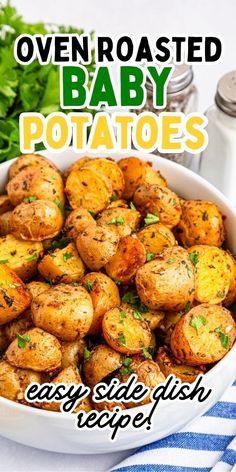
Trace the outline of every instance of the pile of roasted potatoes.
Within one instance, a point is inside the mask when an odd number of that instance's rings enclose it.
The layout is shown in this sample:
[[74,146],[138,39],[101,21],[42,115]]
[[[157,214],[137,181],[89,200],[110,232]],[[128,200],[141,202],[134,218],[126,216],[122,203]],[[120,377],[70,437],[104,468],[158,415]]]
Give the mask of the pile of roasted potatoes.
[[[206,372],[230,350],[236,338],[235,322],[230,308],[236,299],[236,261],[227,248],[223,215],[213,202],[198,200],[184,200],[169,188],[165,178],[148,163],[135,157],[123,158],[117,163],[111,159],[83,157],[76,161],[62,175],[54,163],[39,155],[21,155],[11,166],[5,194],[0,197],[0,395],[16,402],[25,403],[24,394],[26,388],[31,381],[44,382],[84,383],[92,388],[100,381],[110,382],[114,376],[124,382],[135,372],[139,380],[151,388],[162,382],[170,374],[174,374],[183,382],[193,382],[198,374]],[[110,403],[92,404],[92,400],[88,397],[76,409],[112,409],[116,404]],[[36,407],[59,412],[59,403],[40,403]],[[127,405],[120,403],[121,408],[137,406],[131,403]],[[143,403],[150,402],[148,396]]]

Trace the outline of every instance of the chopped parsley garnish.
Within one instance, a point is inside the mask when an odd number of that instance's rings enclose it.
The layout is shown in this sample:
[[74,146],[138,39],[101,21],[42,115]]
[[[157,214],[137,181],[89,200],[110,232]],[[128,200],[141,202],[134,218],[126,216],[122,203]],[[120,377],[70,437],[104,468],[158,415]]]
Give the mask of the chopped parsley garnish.
[[120,319],[122,323],[124,319],[124,318],[128,317],[127,316],[126,312],[124,311],[126,310],[121,309],[120,312]]
[[156,223],[159,221],[159,216],[151,213],[147,213],[146,217],[144,219],[145,225],[148,225]]
[[217,293],[217,297],[222,298],[226,297],[225,296],[225,292],[221,290],[220,289]]
[[126,357],[123,361],[123,365],[126,367],[130,367],[130,366],[132,363],[132,358],[127,357],[127,359]]
[[190,327],[191,326],[196,329],[198,335],[199,335],[201,327],[206,325],[207,321],[206,318],[201,315],[199,315],[194,317],[193,317],[190,323]]
[[21,349],[21,348],[25,348],[27,343],[30,342],[30,336],[29,334],[23,335],[22,335],[18,333],[17,334],[18,347]]
[[28,203],[30,203],[37,200],[38,198],[35,196],[27,196],[29,197],[25,197],[23,200],[23,202]]
[[141,313],[137,311],[134,311],[133,316],[134,318],[139,320],[143,321],[144,319]]
[[125,344],[124,345],[126,344],[126,340],[124,334],[120,334],[118,338],[118,342],[121,344]]
[[175,260],[174,258],[171,258],[167,259],[166,263],[168,264],[172,264],[176,261]]
[[59,199],[55,199],[54,202],[57,206],[61,212],[64,217],[65,212],[64,207],[62,203]]
[[125,223],[125,219],[122,217],[118,217],[120,216],[113,218],[106,224],[112,225],[110,224],[119,225],[123,225]]
[[85,347],[84,350],[84,360],[86,361],[90,359],[92,355],[92,352],[87,349],[87,347]]
[[230,341],[230,337],[223,332],[221,331],[220,327],[219,327],[215,329],[216,330],[214,331],[220,335],[220,339],[222,347],[224,347],[226,349],[230,348],[229,347]]
[[112,202],[119,200],[119,196],[115,193],[113,193],[111,199]]
[[38,254],[34,253],[36,254],[31,255],[30,257],[26,258],[26,261],[31,262],[38,259]]
[[10,261],[7,259],[2,259],[4,260],[0,260],[0,264],[6,264]]
[[89,293],[93,290],[94,282],[89,281],[91,280],[86,280],[84,287],[87,291]]
[[121,283],[121,281],[117,279],[113,278],[112,280],[114,281],[116,285],[120,285]]
[[136,208],[133,202],[131,201],[129,204],[130,209],[136,210]]
[[127,367],[123,367],[119,369],[121,370],[120,371],[121,375],[128,375],[132,373],[133,372],[131,368]]
[[72,254],[68,252],[65,252],[63,255],[63,260],[66,262],[70,259],[72,258]]
[[55,249],[62,249],[66,247],[72,240],[70,237],[62,237],[61,239],[57,241],[53,241],[51,245],[52,248]]
[[197,251],[193,251],[195,252],[189,253],[189,256],[192,263],[194,266],[198,263],[199,259],[199,252]]
[[148,262],[153,260],[155,256],[154,253],[150,252],[147,252],[146,257],[146,259]]
[[142,349],[143,354],[146,359],[150,359],[152,357],[148,350],[143,346]]
[[188,312],[190,310],[191,306],[191,302],[189,301],[188,301],[185,306],[184,308],[180,313],[181,316]]
[[91,216],[94,217],[96,216],[96,212],[89,210],[88,210]]

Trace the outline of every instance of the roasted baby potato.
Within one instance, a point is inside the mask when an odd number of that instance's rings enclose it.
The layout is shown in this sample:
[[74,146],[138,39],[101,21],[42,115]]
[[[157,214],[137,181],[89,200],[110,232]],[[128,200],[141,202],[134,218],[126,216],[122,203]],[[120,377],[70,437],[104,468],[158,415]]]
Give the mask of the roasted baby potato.
[[149,326],[152,331],[156,330],[160,325],[165,316],[165,312],[161,311],[153,310],[149,310],[142,315],[146,322],[147,321],[149,324]]
[[139,224],[141,219],[141,215],[137,210],[133,209],[119,207],[117,208],[112,208],[104,210],[101,214],[97,221],[98,224],[106,225],[110,225],[115,228],[117,232],[120,237],[124,237],[129,235],[138,229]]
[[91,297],[83,287],[61,284],[49,289],[46,294],[43,293],[39,295],[33,300],[31,305],[32,317],[34,324],[64,341],[73,341],[78,337],[83,338],[88,332],[92,322],[93,316],[93,307]]
[[112,195],[112,187],[109,179],[99,172],[94,169],[87,167],[83,167],[76,171],[72,171],[67,178],[65,190],[67,196],[71,207],[74,209],[82,207],[96,214],[105,209],[109,202]]
[[75,244],[73,242],[68,244],[65,248],[61,249],[56,249],[55,251],[48,254],[43,257],[38,266],[39,273],[46,279],[50,279],[51,283],[68,283],[79,282],[85,274],[85,266],[78,254]]
[[136,286],[139,297],[144,304],[151,309],[158,310],[183,310],[187,303],[192,303],[194,296],[195,285],[194,278],[194,267],[190,259],[187,251],[181,247],[176,246],[172,248],[166,248],[163,252],[156,256],[155,260],[147,263],[138,269],[136,276]]
[[195,266],[195,271],[196,285],[194,298],[200,303],[208,303],[217,304],[223,302],[229,290],[231,273],[226,254],[223,250],[213,246],[195,245],[188,250],[191,259]]
[[85,164],[86,167],[94,169],[102,174],[110,180],[114,195],[121,197],[124,191],[125,183],[123,173],[117,163],[110,159],[106,158],[97,158],[88,160]]
[[73,366],[77,367],[84,357],[84,352],[86,345],[86,343],[84,339],[75,339],[74,341],[66,342],[64,341],[61,343],[62,347],[62,361],[61,366],[62,370],[70,366]]
[[171,349],[175,357],[184,362],[191,365],[211,364],[221,359],[228,351],[234,342],[236,335],[235,323],[229,311],[225,308],[218,305],[202,304],[193,308],[179,319],[173,331],[171,337]]
[[173,356],[172,352],[165,346],[163,346],[158,349],[156,360],[161,370],[166,378],[169,375],[173,374],[183,382],[191,383],[195,381],[197,376],[204,373],[204,369],[196,366],[190,366],[183,363]]
[[109,346],[119,352],[132,355],[133,354],[142,353],[143,349],[147,349],[151,341],[151,331],[147,322],[142,319],[140,321],[140,317],[129,305],[125,304],[110,310],[104,315],[102,325],[104,337]]
[[[127,201],[123,199],[119,199],[117,200],[115,196],[115,199],[111,201],[106,209],[109,210],[107,209],[120,208],[129,208],[129,205]],[[130,209],[132,205],[130,204],[131,205],[130,207]]]
[[22,369],[12,366],[8,362],[4,361],[0,361],[0,396],[4,397],[10,400],[20,403],[26,403],[26,400],[24,398],[24,394],[26,389],[30,383],[35,382],[41,383],[43,380],[42,376],[40,373],[30,370]]
[[179,223],[181,216],[182,211],[179,199],[177,195],[172,191],[168,188],[153,184],[154,185],[143,185],[137,188],[135,192],[133,200],[135,205],[140,212],[145,216],[149,214],[156,215],[161,223],[171,229]]
[[48,283],[40,281],[30,281],[26,286],[30,293],[32,297],[32,299],[36,298],[38,295],[48,290],[49,290],[50,286]]
[[78,234],[82,232],[89,226],[96,226],[96,222],[89,212],[84,208],[80,207],[72,211],[67,218],[65,222],[64,230],[63,230],[66,235],[71,238],[75,240],[78,236]]
[[6,352],[6,359],[11,365],[25,369],[30,369],[39,372],[52,372],[60,368],[62,356],[60,343],[56,337],[38,328],[34,328],[24,333],[24,347],[18,344],[20,340],[16,339],[11,343]]
[[10,201],[13,206],[17,206],[24,201],[29,202],[33,200],[31,198],[44,199],[50,202],[57,202],[58,205],[64,206],[65,200],[62,178],[58,172],[52,168],[44,167],[29,166],[21,171],[9,181],[6,188]]
[[114,280],[120,283],[125,284],[131,284],[139,267],[140,267],[145,263],[146,259],[146,253],[145,249],[143,245],[136,237],[130,236],[125,236],[127,237],[121,238],[116,252],[105,265],[105,269],[108,275]]
[[176,324],[183,314],[190,310],[192,306],[191,303],[187,303],[183,311],[171,311],[165,312],[165,315],[163,319],[160,323],[158,327],[160,331],[161,335],[164,340],[165,344],[169,345],[170,343],[171,335]]
[[228,261],[228,264],[230,268],[230,282],[229,289],[223,303],[224,306],[229,306],[235,302],[236,300],[236,262],[233,256],[227,250],[225,254]]
[[10,233],[11,233],[11,227],[10,223],[11,219],[12,211],[9,211],[0,215],[0,236],[4,236]]
[[175,236],[168,227],[160,223],[152,224],[146,226],[137,233],[138,239],[142,242],[145,248],[147,253],[154,254],[158,254],[163,251],[164,248],[175,246],[176,244]]
[[191,200],[183,202],[182,206],[182,215],[176,231],[177,236],[182,245],[186,247],[190,247],[196,245],[207,245],[220,247],[222,245],[225,238],[225,231],[222,216],[217,206],[211,202],[199,200]]
[[22,281],[15,272],[6,265],[0,263],[0,325],[5,324],[19,316],[22,312],[28,308],[31,302],[31,296],[27,289]]
[[0,195],[0,215],[1,215],[12,210],[13,208],[12,204],[11,203],[8,195],[7,194],[5,195]]
[[16,238],[31,241],[42,241],[57,236],[61,231],[63,224],[63,216],[60,210],[56,204],[50,201],[44,200],[36,200],[30,203],[22,203],[15,208],[11,215],[10,225],[11,225],[12,232]]
[[66,169],[63,173],[63,179],[66,180],[71,172],[74,171],[78,171],[80,168],[85,166],[91,159],[90,157],[85,156],[81,158],[80,158],[77,160]]
[[94,347],[93,351],[87,351],[87,358],[84,363],[83,368],[84,377],[87,385],[93,387],[103,379],[118,369],[122,366],[122,361],[120,353],[116,351],[110,347],[103,344],[101,344]]
[[130,200],[133,196],[137,188],[142,185],[151,184],[155,184],[163,186],[167,186],[166,181],[162,176],[159,171],[153,170],[151,166],[148,162],[143,161],[136,157],[129,157],[119,160],[118,164],[123,173],[125,181],[125,188],[123,194],[123,198]]
[[15,319],[9,323],[8,322],[5,326],[4,324],[5,331],[5,335],[8,341],[8,345],[9,344],[16,339],[17,335],[18,334],[22,334],[29,330],[29,329],[33,327],[33,323],[30,310],[28,309]]
[[105,313],[110,309],[116,306],[120,306],[120,300],[119,291],[114,281],[106,275],[102,273],[98,272],[91,272],[85,276],[82,281],[82,284],[87,291],[90,295],[92,300],[94,312],[93,313],[93,320],[89,330],[88,334],[97,334],[101,333],[102,329],[102,320]]
[[117,250],[119,241],[119,236],[114,228],[106,225],[97,225],[96,227],[90,226],[81,233],[78,237],[76,241],[76,245],[79,253],[82,259],[87,266],[92,270],[99,270],[113,257]]
[[24,281],[30,280],[37,272],[37,262],[40,256],[43,251],[43,247],[41,242],[26,241],[18,240],[11,234],[5,236],[0,238],[0,262],[3,261]]
[[23,170],[29,167],[35,166],[40,167],[46,167],[55,170],[60,174],[59,170],[53,162],[46,158],[40,155],[36,154],[25,154],[20,156],[13,162],[13,163],[10,167],[8,176],[10,181],[13,178]]

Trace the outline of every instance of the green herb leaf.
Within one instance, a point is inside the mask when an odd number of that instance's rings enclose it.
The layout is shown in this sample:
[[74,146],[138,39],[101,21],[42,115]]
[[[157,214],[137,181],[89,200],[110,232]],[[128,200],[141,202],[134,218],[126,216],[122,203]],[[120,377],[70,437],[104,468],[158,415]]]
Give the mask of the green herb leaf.
[[152,357],[148,350],[143,346],[142,349],[143,354],[146,359],[148,359],[152,358]]
[[219,334],[220,335],[220,339],[222,347],[225,347],[223,348],[228,349],[230,344],[230,337],[223,332],[221,331],[220,327],[219,327],[215,329],[215,332]]
[[130,367],[130,366],[132,363],[132,358],[127,357],[127,359],[126,357],[123,361],[123,365],[126,367]]
[[168,264],[172,264],[176,261],[175,260],[174,258],[171,258],[167,259],[166,263]]
[[199,259],[199,253],[198,251],[194,251],[191,253],[189,253],[189,256],[191,261],[194,266],[198,263]]
[[159,216],[155,214],[149,213],[148,213],[144,219],[145,225],[148,225],[156,223],[159,221]]
[[139,320],[142,321],[144,320],[143,316],[138,311],[134,311],[133,316],[134,318]]
[[72,240],[70,237],[62,237],[61,239],[57,241],[53,241],[51,245],[52,248],[55,249],[62,249],[66,247]]
[[180,312],[181,317],[183,315],[189,311],[191,307],[191,303],[192,302],[188,301],[185,306],[183,310],[181,311]]
[[86,361],[90,359],[92,355],[92,352],[87,349],[87,347],[85,347],[84,350],[84,360]]
[[21,348],[25,348],[27,343],[30,342],[30,336],[29,334],[23,335],[22,335],[18,333],[17,334],[18,346],[21,350]]
[[131,368],[127,367],[123,367],[119,369],[121,370],[120,371],[121,375],[128,375],[132,373],[133,372]]
[[62,203],[59,199],[55,199],[54,202],[57,206],[61,212],[64,217],[65,213],[64,207]]
[[123,322],[123,319],[127,317],[127,315],[125,311],[126,310],[121,309],[120,312],[120,318]]
[[155,256],[154,253],[150,252],[147,252],[146,257],[146,259],[148,262],[153,260]]
[[29,197],[25,197],[23,200],[23,202],[28,203],[30,203],[37,200],[38,198],[35,196],[27,196]]
[[36,254],[31,255],[30,257],[26,258],[26,261],[31,262],[38,259],[38,254],[34,253]]
[[115,193],[113,193],[111,199],[112,202],[119,200],[119,196]]
[[118,338],[118,342],[121,344],[125,344],[124,345],[126,344],[126,340],[124,334],[120,334]]
[[118,217],[120,216],[113,218],[108,222],[106,223],[109,225],[113,224],[116,225],[123,225],[125,223],[125,219],[122,217]]
[[129,204],[130,209],[136,210],[136,208],[133,202],[131,201]]
[[9,263],[9,260],[7,259],[2,259],[4,260],[0,260],[0,264],[5,264]]
[[70,259],[72,258],[72,254],[68,252],[65,252],[63,255],[63,260],[66,262]]
[[91,280],[86,280],[84,287],[87,291],[88,293],[92,292],[94,284],[94,282],[89,281]]
[[201,315],[197,315],[199,316],[196,316],[191,319],[190,326],[191,326],[196,329],[198,336],[200,333],[200,329],[201,327],[206,325],[207,321],[206,318]]
[[89,210],[88,210],[91,216],[94,217],[96,216],[96,212]]

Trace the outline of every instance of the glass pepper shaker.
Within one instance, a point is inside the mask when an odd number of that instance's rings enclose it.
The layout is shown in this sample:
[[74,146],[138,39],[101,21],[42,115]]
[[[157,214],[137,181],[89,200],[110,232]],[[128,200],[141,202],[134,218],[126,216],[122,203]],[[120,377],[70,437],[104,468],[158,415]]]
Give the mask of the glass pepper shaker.
[[[197,110],[197,89],[193,82],[193,70],[190,65],[182,64],[176,66],[167,87],[167,103],[165,109],[157,109],[153,107],[153,87],[152,83],[149,79],[146,81],[147,99],[143,108],[138,110],[131,110],[138,114],[144,111],[152,112],[158,115],[162,112],[182,112],[186,114],[193,112]],[[194,156],[186,152],[181,153],[161,154],[157,149],[154,153],[181,164],[187,167],[189,167]]]

